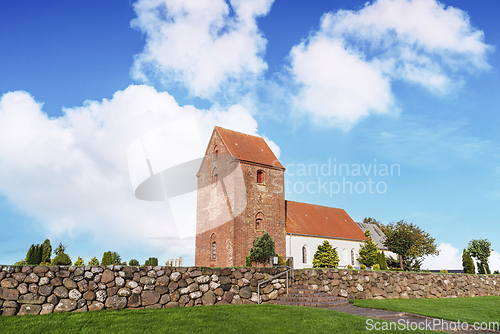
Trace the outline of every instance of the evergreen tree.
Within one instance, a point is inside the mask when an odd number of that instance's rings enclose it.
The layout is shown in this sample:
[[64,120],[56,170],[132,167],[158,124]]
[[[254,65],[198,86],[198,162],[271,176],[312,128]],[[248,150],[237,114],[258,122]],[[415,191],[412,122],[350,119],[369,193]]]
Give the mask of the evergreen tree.
[[69,256],[65,252],[66,246],[64,246],[61,241],[58,247],[53,252],[57,255],[51,260],[51,265],[65,265],[67,266],[72,264],[72,262]]
[[475,268],[473,260],[470,254],[470,252],[469,254],[465,248],[463,251],[462,258],[462,262],[464,273],[469,274],[474,274],[475,272]]
[[149,259],[145,261],[145,265],[148,266],[158,266],[158,259],[154,257],[150,257]]
[[90,266],[94,266],[99,265],[99,262],[97,258],[96,257],[92,257],[88,264]]
[[27,265],[33,265],[34,263],[34,256],[35,246],[36,245],[32,244],[29,249],[26,256],[26,260],[25,261]]
[[383,251],[380,251],[379,254],[379,258],[378,262],[380,266],[380,270],[387,270],[388,268],[386,257]]
[[249,256],[250,262],[264,263],[268,262],[271,256],[276,256],[274,240],[272,238],[266,231],[262,236],[258,238],[253,241],[253,247],[251,248]]
[[83,259],[82,259],[79,255],[77,261],[75,261],[74,266],[84,266],[85,264]]
[[372,238],[371,239],[371,234],[369,230],[366,230],[365,233],[366,238],[362,245],[360,245],[359,256],[357,259],[359,263],[363,264],[368,267],[372,266],[379,262],[378,244],[374,242]]
[[34,260],[33,264],[38,265],[41,263],[42,255],[42,250],[40,245],[38,244],[36,244],[34,250]]
[[313,267],[316,268],[318,267],[323,268],[334,268],[338,266],[339,260],[338,254],[335,247],[334,249],[326,239],[321,246],[319,245],[314,255],[313,262]]
[[109,252],[104,252],[103,255],[101,262],[101,265],[103,265],[107,266],[112,264],[111,259],[112,261],[111,255],[111,251],[107,251]]
[[52,249],[51,244],[49,239],[46,239],[42,244],[42,252],[41,263],[50,263],[51,261],[51,257]]
[[129,265],[132,266],[139,266],[139,264],[138,260],[134,259],[132,259],[129,261]]
[[121,264],[121,259],[120,255],[116,252],[111,252],[111,264],[116,265]]

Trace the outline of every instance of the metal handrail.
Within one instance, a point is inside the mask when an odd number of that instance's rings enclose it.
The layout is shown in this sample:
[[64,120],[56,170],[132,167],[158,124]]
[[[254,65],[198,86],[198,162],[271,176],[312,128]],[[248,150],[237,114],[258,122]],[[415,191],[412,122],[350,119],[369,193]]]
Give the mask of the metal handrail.
[[258,304],[262,303],[261,302],[260,295],[260,286],[281,276],[284,274],[286,274],[286,281],[287,295],[289,292],[289,277],[288,273],[291,272],[292,272],[292,278],[293,276],[293,270],[291,267],[287,266],[284,267],[288,268],[290,268],[289,269],[274,276],[270,278],[259,283],[258,284]]

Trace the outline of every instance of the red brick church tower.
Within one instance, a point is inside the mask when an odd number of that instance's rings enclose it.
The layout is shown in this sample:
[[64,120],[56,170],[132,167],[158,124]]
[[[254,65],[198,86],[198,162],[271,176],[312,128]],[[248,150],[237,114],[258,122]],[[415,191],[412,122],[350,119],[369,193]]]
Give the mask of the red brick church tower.
[[252,246],[252,242],[266,231],[271,235],[275,242],[276,252],[284,256],[286,251],[285,232],[284,168],[262,138],[218,127],[215,127],[208,145],[202,164],[198,173],[196,250],[195,266],[243,266]]

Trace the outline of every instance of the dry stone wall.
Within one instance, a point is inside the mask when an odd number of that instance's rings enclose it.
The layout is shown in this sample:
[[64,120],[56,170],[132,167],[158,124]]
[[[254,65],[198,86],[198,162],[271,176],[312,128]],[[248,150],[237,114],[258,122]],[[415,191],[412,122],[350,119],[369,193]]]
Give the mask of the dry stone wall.
[[[5,316],[30,314],[34,315],[58,312],[82,312],[106,309],[143,308],[153,308],[223,304],[240,304],[257,303],[257,284],[285,270],[281,268],[214,268],[200,267],[180,268],[159,266],[155,267],[89,266],[84,267],[0,266],[0,313]],[[275,300],[280,294],[286,293],[286,281],[284,276],[261,285],[261,301]]]
[[462,297],[470,297],[492,295],[500,295],[500,276],[492,275],[437,274],[427,273],[419,273],[345,270],[329,269],[310,269],[306,270],[294,270],[294,284],[303,285],[315,290],[350,299],[431,298]]

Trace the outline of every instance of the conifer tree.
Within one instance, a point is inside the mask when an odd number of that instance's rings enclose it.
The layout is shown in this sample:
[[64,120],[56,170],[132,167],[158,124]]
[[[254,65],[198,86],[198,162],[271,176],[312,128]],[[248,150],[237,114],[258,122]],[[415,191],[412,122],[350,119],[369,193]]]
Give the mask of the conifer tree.
[[75,261],[74,266],[84,266],[85,264],[83,259],[82,259],[79,255],[77,261]]
[[271,256],[276,256],[275,245],[273,238],[266,232],[261,236],[253,241],[253,246],[250,251],[249,258],[248,256],[249,262],[265,263],[268,262]]
[[35,246],[36,245],[32,244],[29,249],[26,256],[26,260],[25,261],[27,265],[33,265],[34,263],[34,256]]
[[313,267],[316,268],[318,267],[323,268],[334,268],[338,266],[339,260],[338,254],[335,247],[334,249],[326,239],[321,246],[319,245],[314,255],[313,262]]
[[148,266],[158,266],[158,259],[154,257],[150,257],[149,259],[145,261],[145,265]]
[[380,266],[380,270],[387,270],[388,268],[386,257],[383,251],[380,251],[379,254],[379,258],[378,262]]
[[99,265],[99,262],[97,258],[96,257],[92,257],[88,264],[90,266],[94,266]]
[[66,246],[65,246],[60,242],[59,246],[53,252],[57,255],[51,260],[51,265],[70,265],[73,263],[72,262],[68,254],[65,253]]
[[378,245],[379,244],[375,243],[371,237],[371,234],[369,230],[366,230],[365,233],[366,238],[361,247],[359,251],[359,256],[357,259],[359,263],[363,264],[368,267],[372,266],[379,262]]
[[475,272],[475,268],[473,260],[470,254],[466,249],[463,250],[462,259],[462,264],[464,272],[464,273],[469,274],[474,274]]
[[52,249],[51,244],[49,239],[46,239],[42,244],[41,246],[42,250],[41,263],[50,263],[51,261],[51,257]]
[[111,252],[111,264],[115,265],[120,264],[122,263],[120,255],[116,252]]
[[103,265],[107,266],[112,264],[112,260],[111,251],[106,251],[108,252],[104,252],[103,255],[101,262],[101,265]]

